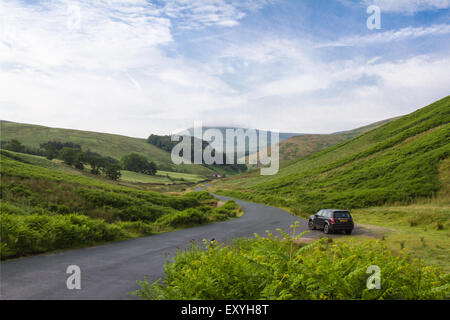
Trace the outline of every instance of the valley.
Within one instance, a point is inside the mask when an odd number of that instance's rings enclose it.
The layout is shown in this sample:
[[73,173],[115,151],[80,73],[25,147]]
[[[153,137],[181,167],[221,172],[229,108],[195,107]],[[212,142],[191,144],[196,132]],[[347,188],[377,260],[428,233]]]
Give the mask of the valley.
[[[389,297],[443,297],[450,267],[449,225],[450,207],[449,155],[450,151],[450,98],[446,97],[411,114],[374,125],[333,146],[285,162],[277,175],[260,176],[258,169],[214,179],[212,168],[194,164],[187,170],[164,166],[152,175],[120,169],[120,178],[112,180],[101,174],[92,174],[93,166],[87,165],[77,168],[60,159],[1,149],[1,226],[2,280],[3,294],[6,299],[37,299],[41,298],[90,299],[132,298],[131,290],[144,299],[227,298],[269,297],[270,284],[265,290],[248,293],[227,291],[206,295],[197,296],[193,282],[174,296],[169,285],[155,282],[158,278],[175,277],[170,268],[192,268],[199,259],[219,259],[208,262],[214,265],[228,260],[221,256],[229,250],[238,250],[236,258],[256,254],[254,258],[261,267],[266,265],[253,250],[274,250],[275,255],[289,253],[287,260],[272,260],[275,267],[299,268],[292,255],[313,261],[322,250],[341,250],[344,256],[356,250],[366,250],[367,257],[374,255],[387,267],[418,268],[432,277],[439,290],[424,286],[420,291],[389,293]],[[350,210],[356,222],[354,235],[324,235],[321,230],[309,231],[306,219],[320,208],[337,207]],[[64,265],[75,258],[90,278],[83,292],[70,292],[58,287],[58,279],[64,277]],[[14,124],[2,121],[2,136],[22,141],[27,149],[38,146],[48,139],[48,133],[40,139],[35,127],[23,127],[24,133]],[[104,148],[104,142],[89,143],[85,133],[77,132],[73,137],[65,134],[64,139],[117,157],[118,153]],[[136,139],[147,158],[156,163],[164,162],[168,152]],[[238,261],[231,260],[217,271],[218,278],[229,272]],[[343,293],[342,297],[363,298],[370,293],[363,291]],[[43,273],[31,289],[24,284],[25,279],[36,278],[35,272]],[[315,299],[317,292],[305,290],[298,295]],[[173,257],[173,263],[163,266],[166,253]],[[251,277],[273,277],[255,270]],[[403,288],[409,288],[415,280],[405,278]],[[324,297],[333,298],[333,292],[324,290]],[[203,277],[213,276],[207,267]],[[193,279],[179,280],[187,285]],[[286,141],[307,137],[289,137]],[[309,270],[305,275],[312,276],[315,271]],[[60,277],[52,278],[54,273],[61,273]],[[98,140],[107,139],[101,133]],[[280,297],[280,291],[270,293]]]

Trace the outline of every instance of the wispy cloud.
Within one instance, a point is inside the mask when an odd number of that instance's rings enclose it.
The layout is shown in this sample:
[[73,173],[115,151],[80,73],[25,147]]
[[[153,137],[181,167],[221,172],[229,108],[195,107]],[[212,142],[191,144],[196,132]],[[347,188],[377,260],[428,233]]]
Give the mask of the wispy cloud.
[[322,43],[315,46],[319,48],[324,47],[358,46],[364,46],[377,43],[386,43],[411,39],[428,36],[444,35],[450,33],[450,25],[446,24],[439,24],[426,27],[407,27],[400,29],[386,31],[363,35],[352,36],[326,43]]
[[245,1],[237,0],[168,0],[162,11],[170,18],[176,19],[181,28],[190,29],[194,29],[208,27],[212,26],[231,27],[237,26],[246,15],[246,12],[260,9],[267,4],[271,0],[249,0]]
[[380,7],[383,12],[403,13],[410,14],[422,11],[434,10],[441,9],[446,9],[450,7],[450,0],[363,0],[362,3],[367,6],[372,5],[376,5]]
[[[97,69],[120,70],[134,65],[138,57],[145,51],[171,42],[170,20],[158,16],[156,11],[145,1],[135,0],[131,2],[112,0],[74,2],[51,0],[43,2],[43,6],[31,5],[23,5],[18,1],[12,1],[4,4],[4,28],[3,35],[0,39],[0,58],[3,65],[27,67],[49,71],[49,68],[56,68],[60,67],[92,70]],[[68,23],[71,18],[69,9],[74,7],[79,9],[79,28],[71,29]]]

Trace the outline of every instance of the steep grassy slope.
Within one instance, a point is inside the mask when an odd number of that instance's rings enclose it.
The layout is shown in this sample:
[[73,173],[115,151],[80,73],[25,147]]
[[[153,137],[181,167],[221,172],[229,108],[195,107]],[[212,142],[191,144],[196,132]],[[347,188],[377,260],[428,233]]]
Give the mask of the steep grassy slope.
[[352,130],[330,134],[308,134],[292,137],[286,140],[280,142],[279,150],[280,154],[280,161],[284,162],[300,158],[312,153],[319,151],[338,144],[356,137],[395,119],[388,119],[381,121],[369,125]]
[[407,203],[421,197],[431,197],[439,191],[441,186],[438,177],[438,164],[450,155],[450,96],[408,115],[400,118],[351,140],[300,159],[281,169],[277,175],[262,177],[255,172],[244,176],[233,178],[216,186],[217,188],[234,189],[225,193],[238,197],[290,208],[299,213],[307,213],[326,207],[358,208],[381,205],[386,203],[401,202]]
[[18,161],[14,155],[4,151],[1,156],[0,214],[1,239],[0,243],[1,259],[15,257],[60,249],[78,247],[104,242],[128,238],[216,221],[221,221],[236,216],[239,208],[234,202],[230,202],[221,207],[216,207],[217,201],[205,192],[195,192],[176,196],[121,186],[114,182],[97,178],[91,178],[81,175],[75,175]]
[[66,129],[53,128],[35,125],[17,123],[5,121],[0,121],[1,131],[1,139],[6,140],[17,139],[26,146],[38,148],[41,143],[53,140],[80,144],[85,150],[89,149],[104,156],[109,156],[118,159],[125,155],[133,152],[143,155],[150,161],[154,161],[161,170],[183,172],[204,175],[212,175],[213,171],[203,166],[195,165],[184,165],[176,166],[172,164],[170,153],[167,152],[147,143],[145,139],[134,138],[118,135],[85,131]]

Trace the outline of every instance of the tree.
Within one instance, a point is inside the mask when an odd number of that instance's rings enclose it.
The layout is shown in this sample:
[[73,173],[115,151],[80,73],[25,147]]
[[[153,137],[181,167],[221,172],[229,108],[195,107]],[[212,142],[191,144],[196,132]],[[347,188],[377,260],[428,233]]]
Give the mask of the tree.
[[118,180],[121,176],[121,171],[120,173],[121,167],[119,164],[107,164],[105,168],[104,169],[105,174],[109,179],[114,180]]
[[100,174],[100,170],[105,167],[106,163],[105,159],[100,155],[89,150],[88,151],[84,153],[84,158],[87,164],[89,164],[91,168],[91,173],[96,175]]
[[80,149],[72,148],[68,147],[64,147],[59,153],[58,155],[60,159],[64,161],[68,165],[81,167],[80,163],[82,164],[82,153]]
[[153,162],[149,162],[145,157],[135,153],[131,153],[122,157],[121,162],[124,170],[126,170],[151,175],[155,175],[157,170],[156,164]]
[[157,171],[157,167],[155,163],[153,162],[149,162],[147,168],[144,173],[148,174],[149,175],[155,175]]
[[20,141],[16,140],[17,139],[12,139],[12,140],[6,143],[5,149],[16,152],[23,152],[25,148]]
[[51,160],[58,157],[58,153],[65,147],[69,148],[78,149],[81,151],[81,145],[70,142],[50,141],[48,141],[48,142],[40,144],[40,148],[44,149],[45,151],[44,153],[47,158],[47,159]]

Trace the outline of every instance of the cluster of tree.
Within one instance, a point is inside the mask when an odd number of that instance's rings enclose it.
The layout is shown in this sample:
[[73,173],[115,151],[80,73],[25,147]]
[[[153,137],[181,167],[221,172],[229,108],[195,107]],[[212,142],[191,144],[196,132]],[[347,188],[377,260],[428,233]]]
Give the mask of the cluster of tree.
[[35,155],[41,156],[45,156],[45,151],[39,148],[35,148],[24,146],[19,140],[13,139],[9,141],[0,141],[0,148],[3,149],[15,152],[17,152]]
[[70,142],[50,141],[40,144],[40,148],[32,148],[25,146],[19,141],[15,139],[8,141],[1,141],[1,148],[7,150],[41,156],[45,156],[47,159],[51,160],[56,158],[62,160],[67,164],[83,171],[86,164],[88,164],[91,168],[91,173],[98,175],[102,173],[106,175],[109,179],[114,180],[119,179],[121,175],[120,171],[122,168],[118,160],[111,157],[104,157],[99,154],[89,150],[85,151],[82,150],[81,145]]
[[109,179],[114,180],[118,180],[121,175],[121,166],[118,160],[110,157],[104,157],[97,153],[93,152],[89,150],[85,152],[80,149],[76,147],[64,147],[57,153],[56,158],[63,160],[67,164],[73,166],[82,171],[87,163],[91,168],[90,172],[93,174],[99,175],[102,173],[106,175]]
[[1,148],[11,151],[36,155],[43,156],[50,160],[55,159],[59,159],[68,165],[72,166],[80,170],[84,170],[86,164],[91,168],[90,173],[98,175],[102,173],[112,180],[116,180],[120,178],[122,169],[150,175],[155,175],[157,171],[156,163],[148,161],[145,157],[135,153],[129,154],[123,157],[120,162],[112,157],[106,157],[89,150],[83,151],[81,145],[72,142],[50,141],[40,144],[40,148],[32,148],[24,146],[20,141],[15,139],[8,141],[0,141]]
[[68,148],[81,150],[81,145],[70,142],[50,141],[43,143],[40,144],[40,148],[45,151],[45,155],[47,159],[51,160],[58,157],[59,152],[64,148]]
[[[168,152],[172,152],[172,149],[180,142],[172,141],[170,136],[160,136],[152,134],[147,139],[148,143]],[[234,161],[234,164],[226,164],[225,154],[223,154],[223,159],[222,164],[213,163],[213,165],[209,165],[203,164],[213,170],[219,168],[226,171],[239,173],[240,172],[244,172],[248,170],[248,167],[244,164],[237,164],[238,161]],[[194,137],[191,137],[191,160],[193,163],[194,151]],[[202,140],[202,150],[209,146],[209,142]],[[216,151],[214,150],[211,152],[214,157]],[[180,156],[184,156],[181,153]],[[236,154],[234,159],[236,160]]]
[[153,162],[149,162],[145,157],[135,153],[131,153],[131,154],[126,155],[121,158],[121,163],[124,170],[147,174],[148,175],[155,175],[157,171],[157,167],[155,163]]
[[175,142],[171,141],[171,137],[169,136],[160,136],[152,134],[148,137],[147,141],[148,143],[168,152],[171,152],[172,148],[179,142]]

